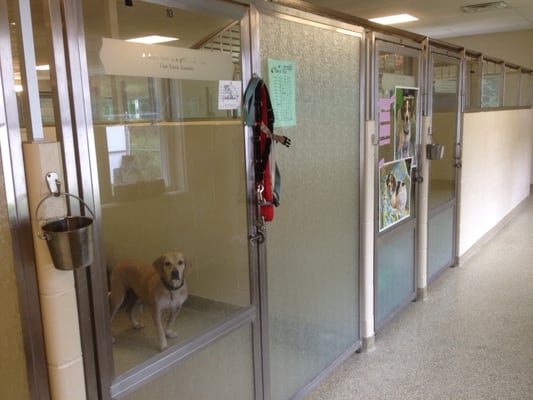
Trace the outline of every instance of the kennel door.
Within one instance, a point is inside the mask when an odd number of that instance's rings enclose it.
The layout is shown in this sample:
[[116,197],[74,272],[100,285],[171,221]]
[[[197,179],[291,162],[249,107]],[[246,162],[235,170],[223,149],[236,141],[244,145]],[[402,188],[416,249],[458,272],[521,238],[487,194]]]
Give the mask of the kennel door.
[[460,55],[453,56],[440,54],[434,48],[431,53],[430,75],[432,91],[429,101],[432,123],[432,143],[444,144],[444,155],[442,159],[429,161],[429,187],[428,200],[429,204],[428,227],[428,281],[432,280],[445,268],[455,264],[456,213],[457,179],[460,166],[460,122],[459,118],[460,102],[460,80],[461,62]]
[[[231,2],[197,0],[176,2],[160,1],[109,2],[105,0],[82,0],[86,45],[86,57],[96,164],[92,181],[100,195],[101,237],[100,255],[116,285],[110,287],[112,302],[119,304],[116,294],[122,284],[128,285],[124,309],[132,292],[139,291],[132,302],[134,315],[138,323],[133,326],[125,310],[119,309],[111,324],[114,374],[111,390],[112,397],[145,398],[146,391],[156,398],[254,398],[256,391],[252,330],[257,308],[252,305],[250,244],[248,240],[250,192],[247,186],[247,138],[240,111],[244,77],[251,75],[241,65],[242,54],[249,54],[249,39],[241,27],[249,26],[248,7]],[[165,339],[159,339],[151,305],[137,301],[143,296],[164,309],[175,305],[176,296],[183,296],[183,284],[188,287],[188,296],[177,318],[166,334],[168,347],[163,350]],[[155,260],[173,250],[184,254],[188,273],[175,272],[168,278]],[[144,268],[153,272],[150,285],[137,281],[140,274],[131,275],[132,268],[123,268],[117,275],[117,265],[140,265]],[[98,331],[97,342],[111,339],[107,332]],[[217,342],[224,337],[228,346]]]
[[375,66],[376,85],[374,91],[378,106],[376,110],[375,120],[379,122],[378,127],[375,206],[377,213],[375,274],[375,331],[416,296],[415,279],[415,257],[417,202],[416,189],[418,160],[418,149],[422,108],[421,94],[423,90],[421,76],[421,50],[414,43],[412,48],[376,39],[375,52]]

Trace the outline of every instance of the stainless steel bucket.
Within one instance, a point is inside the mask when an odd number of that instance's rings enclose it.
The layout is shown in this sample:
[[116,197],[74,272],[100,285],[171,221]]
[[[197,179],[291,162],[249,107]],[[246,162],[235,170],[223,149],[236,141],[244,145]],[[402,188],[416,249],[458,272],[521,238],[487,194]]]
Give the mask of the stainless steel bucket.
[[56,218],[45,223],[41,226],[42,232],[38,235],[41,239],[46,240],[54,266],[60,270],[72,270],[87,267],[93,263],[94,246],[93,227],[93,223],[94,213],[82,199],[72,194],[66,193],[51,194],[42,199],[36,208],[36,220],[38,220],[38,212],[40,207],[44,201],[51,197],[57,197],[61,195],[75,198],[81,202],[88,210],[93,218],[85,216],[68,216]]
[[86,267],[92,264],[94,248],[93,241],[93,218],[82,216],[68,216],[58,220],[46,223],[42,227],[43,234],[42,238],[46,240],[54,264],[57,269],[66,270],[71,270]]
[[430,160],[440,160],[443,158],[444,154],[444,145],[442,144],[428,144],[426,147],[426,158]]

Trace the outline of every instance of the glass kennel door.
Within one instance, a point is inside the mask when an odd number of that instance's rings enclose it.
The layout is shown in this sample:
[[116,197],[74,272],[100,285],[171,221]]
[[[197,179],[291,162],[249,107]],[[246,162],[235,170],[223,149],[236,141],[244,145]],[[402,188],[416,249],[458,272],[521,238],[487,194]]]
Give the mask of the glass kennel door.
[[377,40],[375,52],[376,61],[377,125],[377,172],[376,209],[378,213],[377,251],[375,266],[375,318],[376,332],[389,319],[416,295],[415,282],[416,204],[416,175],[418,159],[418,149],[421,114],[421,90],[420,86],[421,54],[419,50]]
[[456,158],[459,139],[458,115],[459,111],[460,58],[431,52],[431,72],[432,94],[430,101],[430,108],[432,115],[432,142],[441,144],[445,146],[443,159],[430,161],[429,188],[428,245],[428,281],[432,280],[445,268],[455,264],[455,247],[456,181],[457,168],[459,164]]
[[[168,347],[162,349],[150,306],[134,305],[137,326],[133,326],[124,306],[111,322],[112,346],[115,379],[110,391],[114,398],[141,399],[149,398],[254,399],[254,376],[252,326],[255,310],[251,303],[245,136],[240,111],[242,87],[241,76],[241,18],[247,15],[247,8],[220,2],[192,1],[183,10],[172,2],[83,0],[87,64],[97,169],[97,179],[101,202],[102,254],[109,278],[111,300],[119,285],[142,285],[156,303],[172,302],[183,293],[183,277],[188,290],[188,296],[166,339]],[[175,275],[170,283],[165,276],[154,275],[151,287],[127,270],[119,270],[118,265],[147,263],[149,269],[160,264],[160,256],[179,251],[184,257],[186,268]]]
[[358,289],[359,237],[359,111],[361,34],[352,27],[344,28],[316,26],[311,22],[264,14],[259,18],[261,69],[274,92],[281,81],[276,74],[282,65],[288,73],[284,81],[284,91],[294,90],[293,119],[282,112],[276,113],[276,133],[290,137],[294,144],[288,149],[276,147],[276,161],[281,171],[282,189],[281,205],[275,210],[275,219],[267,225],[268,328],[271,393],[271,400],[300,398],[310,384],[337,360],[354,352],[359,343],[359,293]]

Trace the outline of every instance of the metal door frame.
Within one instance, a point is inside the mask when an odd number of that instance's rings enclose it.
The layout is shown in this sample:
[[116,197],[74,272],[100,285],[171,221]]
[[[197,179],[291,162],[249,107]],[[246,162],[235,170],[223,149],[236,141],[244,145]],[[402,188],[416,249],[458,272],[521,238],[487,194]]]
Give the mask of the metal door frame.
[[[30,214],[22,148],[21,129],[17,104],[11,43],[10,25],[7,0],[0,0],[0,147],[3,172],[3,178],[7,207],[7,217],[11,235],[14,270],[18,292],[18,298],[29,393],[32,398],[45,400],[50,399],[50,391],[40,303]],[[33,133],[33,121],[38,121],[37,129],[41,128],[35,57],[33,46],[32,19],[29,0],[19,0],[15,5],[14,16],[19,27],[17,39],[20,65],[23,69],[22,78],[26,88],[22,96],[26,108],[36,112],[20,116],[30,137]]]
[[[258,250],[251,244],[249,252],[251,304],[236,315],[172,351],[160,355],[154,362],[142,364],[114,378],[109,308],[102,293],[107,293],[107,280],[101,235],[97,234],[95,244],[96,251],[93,267],[76,272],[75,276],[80,313],[84,318],[80,319],[87,393],[89,398],[109,399],[122,396],[135,390],[148,381],[159,376],[194,352],[247,324],[252,326],[252,349],[255,372],[255,394],[257,399],[263,399],[262,379],[257,377],[261,372],[261,331],[257,316],[259,308],[259,298],[257,268],[260,258]],[[82,7],[82,0],[49,0],[49,8],[53,50],[57,85],[56,111],[61,114],[56,120],[62,123],[57,127],[59,140],[63,143],[64,159],[68,192],[78,194],[95,212],[95,233],[102,231],[99,192],[93,185],[97,181],[96,156],[92,122]],[[243,83],[251,79],[249,34],[250,18],[248,6],[223,1],[187,0],[179,4],[166,0],[146,0],[151,3],[187,9],[194,9],[230,17],[240,21],[241,33]],[[253,169],[250,129],[246,128],[246,176],[251,178]],[[248,201],[249,232],[252,230],[254,204]],[[248,177],[248,198],[253,199],[252,186]],[[69,82],[79,82],[75,89]]]
[[[379,52],[383,50],[418,58],[418,70],[417,79],[419,91],[419,102],[421,106],[426,103],[427,90],[424,76],[425,70],[424,43],[418,43],[408,39],[385,34],[372,32],[370,41],[371,45],[370,53],[372,57],[371,84],[369,88],[373,109],[370,117],[375,121],[379,121],[378,111],[376,105],[378,100],[379,70]],[[414,262],[413,269],[413,290],[406,299],[381,321],[377,321],[377,301],[378,291],[374,289],[374,331],[378,332],[391,320],[411,302],[416,299],[417,293],[417,243],[418,229],[417,225],[419,204],[417,200],[417,207],[411,210],[411,218],[379,233],[379,221],[378,208],[374,206],[374,272],[373,285],[377,289],[377,271],[378,251],[381,246],[411,228],[414,232],[413,255]],[[419,173],[421,152],[419,148],[417,156],[417,165],[412,172],[412,178],[418,178]],[[379,160],[376,155],[374,166],[374,182],[379,182]],[[373,143],[377,156],[378,152],[379,131],[377,127],[373,137]],[[379,196],[379,183],[374,186],[374,205],[378,203]],[[423,111],[421,107],[421,112],[417,113],[417,125],[421,128]],[[414,180],[415,189],[412,198],[418,198],[418,186]],[[416,145],[419,146],[421,133],[420,133]]]

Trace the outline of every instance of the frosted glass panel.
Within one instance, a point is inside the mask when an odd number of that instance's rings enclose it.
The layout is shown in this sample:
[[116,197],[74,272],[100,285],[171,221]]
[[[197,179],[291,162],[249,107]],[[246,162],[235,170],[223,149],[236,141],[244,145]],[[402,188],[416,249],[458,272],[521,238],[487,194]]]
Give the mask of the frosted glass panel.
[[268,16],[262,16],[260,22],[262,67],[265,72],[268,58],[293,62],[296,70],[296,125],[277,129],[276,133],[290,136],[293,144],[290,149],[276,147],[276,159],[281,170],[282,182],[281,205],[275,211],[274,221],[268,224],[268,274],[272,396],[273,400],[289,399],[347,349],[358,341],[359,321],[358,311],[359,143],[359,62],[360,38]]
[[412,229],[398,234],[390,240],[380,246],[380,251],[377,263],[376,278],[376,302],[375,306],[376,312],[375,318],[377,326],[381,325],[386,319],[407,301],[414,292],[414,262],[415,264],[413,247],[414,239],[414,230]]
[[253,362],[251,354],[251,330],[248,325],[200,351],[193,354],[181,363],[153,381],[145,385],[140,389],[122,398],[126,400],[137,400],[156,399],[160,400],[181,399],[191,399],[241,400],[249,400],[254,398],[253,373]]
[[430,218],[428,224],[428,279],[430,280],[443,269],[453,264],[453,252],[454,230],[454,215],[455,207],[451,207]]

